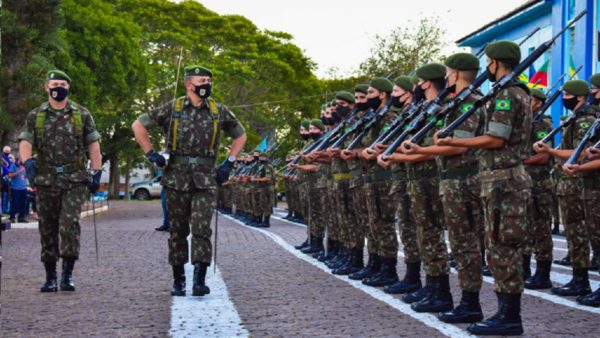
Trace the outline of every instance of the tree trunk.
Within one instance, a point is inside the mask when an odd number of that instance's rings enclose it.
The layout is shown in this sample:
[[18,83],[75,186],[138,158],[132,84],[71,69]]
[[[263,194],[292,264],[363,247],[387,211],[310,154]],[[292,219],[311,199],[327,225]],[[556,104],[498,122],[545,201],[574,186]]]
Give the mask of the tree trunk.
[[114,153],[109,155],[110,160],[110,164],[109,169],[110,167],[109,180],[109,198],[118,200],[119,198],[120,183],[119,162],[118,153]]
[[125,180],[125,184],[124,199],[127,200],[129,196],[130,180],[130,170],[131,160],[131,156],[128,154],[126,157],[126,171],[125,176],[126,174]]

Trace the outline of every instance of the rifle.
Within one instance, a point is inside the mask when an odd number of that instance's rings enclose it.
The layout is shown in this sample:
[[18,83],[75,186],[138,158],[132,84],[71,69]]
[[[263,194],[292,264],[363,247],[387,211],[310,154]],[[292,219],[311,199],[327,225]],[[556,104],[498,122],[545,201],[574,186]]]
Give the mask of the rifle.
[[590,108],[590,105],[587,101],[585,104],[581,106],[577,109],[563,121],[561,123],[558,127],[552,130],[547,136],[543,138],[540,142],[545,144],[557,134],[557,133],[565,128],[575,121],[584,111]]
[[473,107],[467,112],[463,114],[449,126],[445,129],[441,131],[438,137],[443,138],[447,137],[459,126],[480,108],[484,106],[487,102],[496,97],[499,92],[510,84],[535,61],[543,55],[546,51],[550,49],[555,40],[559,38],[563,33],[573,25],[587,13],[587,9],[583,11],[570,21],[560,32],[550,39],[542,44],[531,54],[508,74],[504,76],[496,82],[488,93],[474,103]]
[[380,143],[385,144],[390,141],[391,138],[389,137],[391,134],[396,135],[394,132],[402,129],[396,129],[400,126],[404,126],[414,118],[416,114],[422,107],[425,102],[423,99],[421,102],[417,103],[413,101],[405,110],[401,112],[391,124],[388,129],[381,133],[377,139],[371,144],[367,150],[370,155],[373,152],[369,150],[374,150],[377,144]]
[[[412,131],[416,130],[427,115],[424,109],[420,114],[416,116],[410,124],[408,128],[406,128],[403,132],[382,154],[384,156],[389,156],[393,154],[396,149],[400,146],[405,139]],[[398,126],[400,127],[396,128],[399,132],[402,128],[402,126]],[[389,136],[392,138],[392,135]]]
[[[329,133],[329,132],[324,135],[320,137],[320,138],[309,145],[301,152],[305,154],[309,153],[317,147],[325,138]],[[301,155],[298,155],[295,159],[290,162],[290,164],[298,164],[298,162],[302,159]],[[288,168],[289,172],[287,171],[283,173],[285,175],[290,173],[295,170],[293,169]]]
[[[547,99],[533,119],[533,123],[537,123],[541,122],[544,116],[544,112],[551,107],[551,106],[557,99],[562,93],[562,86],[561,86],[547,98]],[[566,76],[565,72],[558,80],[548,92],[548,93]],[[571,76],[569,80],[573,79],[574,75],[575,76],[583,66],[580,66],[572,76]]]
[[[578,160],[581,154],[584,150],[587,143],[592,139],[598,136],[598,130],[600,126],[600,118],[597,118],[593,124],[587,132],[571,156],[567,161],[566,164],[575,164]],[[599,146],[600,142],[594,146],[594,147]]]
[[[274,155],[286,139],[284,138],[275,148],[271,153],[269,156],[267,160],[267,163],[271,160]],[[255,179],[260,171],[264,168],[264,164],[261,164],[261,165],[252,178],[253,179]]]
[[374,124],[382,118],[386,114],[389,109],[391,105],[391,100],[388,100],[388,101],[384,107],[378,112],[370,118],[369,122],[366,124],[361,132],[352,142],[347,148],[349,150],[353,150],[358,144]]
[[[488,72],[487,69],[479,75],[471,84],[471,85],[461,90],[447,106],[442,111],[438,112],[441,106],[442,100],[439,100],[441,93],[433,102],[424,109],[427,111],[427,116],[436,116],[426,125],[413,136],[410,141],[411,143],[418,144],[437,123],[444,118],[451,112],[462,104],[466,100],[468,96],[476,92],[478,87],[479,87],[488,79]],[[537,32],[541,28],[537,27],[518,44],[521,45]],[[409,149],[411,148],[407,143],[404,148]],[[540,82],[538,81],[534,86]]]
[[330,133],[327,134],[327,136],[320,144],[315,150],[318,151],[322,151],[326,149],[329,144],[333,139],[339,132],[339,131],[343,131],[347,123],[354,119],[355,116],[359,108],[355,107],[351,113],[344,120],[331,130],[330,129]]

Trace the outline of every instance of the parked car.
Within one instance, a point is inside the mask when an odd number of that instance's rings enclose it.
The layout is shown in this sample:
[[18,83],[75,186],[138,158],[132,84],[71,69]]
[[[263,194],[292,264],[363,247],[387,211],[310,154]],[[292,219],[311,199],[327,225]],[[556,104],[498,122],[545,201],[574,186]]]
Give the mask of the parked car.
[[131,185],[130,190],[130,195],[134,198],[140,200],[148,200],[148,199],[160,197],[162,190],[162,185],[160,185],[161,175],[158,175],[151,180],[137,183]]

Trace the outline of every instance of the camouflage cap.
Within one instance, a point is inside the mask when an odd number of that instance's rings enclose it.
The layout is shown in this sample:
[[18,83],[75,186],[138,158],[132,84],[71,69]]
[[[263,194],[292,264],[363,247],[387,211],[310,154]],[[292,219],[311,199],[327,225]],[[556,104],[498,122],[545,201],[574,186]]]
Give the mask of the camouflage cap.
[[47,72],[46,79],[49,80],[66,80],[69,84],[71,83],[71,79],[70,78],[65,72],[58,70],[51,70]]
[[319,119],[315,119],[310,121],[310,125],[319,128],[322,132],[325,129],[324,126],[323,122]]
[[213,75],[212,71],[205,67],[198,65],[192,65],[184,68],[184,72],[185,76],[207,76],[212,78],[214,76]]
[[349,92],[345,91],[341,91],[337,93],[336,94],[335,98],[338,100],[342,100],[347,102],[350,103],[355,103],[355,98],[353,94]]
[[589,95],[590,91],[590,87],[588,83],[586,81],[582,80],[571,80],[564,83],[563,87],[563,91],[564,91],[572,95],[579,96],[585,96]]
[[502,41],[493,42],[488,45],[485,49],[485,53],[489,58],[500,61],[507,62],[520,62],[521,56],[521,51],[519,45],[514,42],[506,40],[500,40]]
[[259,157],[267,157],[270,155],[266,152],[260,152],[259,155]]
[[411,78],[408,76],[400,76],[395,79],[394,84],[406,91],[412,92],[413,90],[413,83],[411,82]]
[[385,78],[379,77],[377,77],[370,81],[370,87],[374,88],[380,91],[386,92],[390,92],[393,90],[393,86],[392,82]]
[[354,89],[355,93],[358,92],[362,93],[367,94],[369,86],[370,85],[364,84],[357,84]]
[[535,89],[531,89],[531,96],[542,101],[545,101],[547,98],[546,94],[542,91],[539,89],[533,88]]
[[479,70],[480,67],[479,60],[475,55],[468,53],[457,53],[452,55],[445,60],[445,66],[460,71]]
[[418,84],[419,80],[419,78],[416,73],[416,71],[410,78],[412,84],[414,85]]
[[301,127],[302,127],[307,130],[308,130],[310,125],[310,121],[308,120],[302,120],[301,123]]
[[590,82],[593,86],[598,87],[600,88],[600,73],[594,73],[589,79]]
[[429,63],[417,69],[415,74],[420,78],[424,80],[443,80],[446,74],[446,70],[445,66],[439,63]]

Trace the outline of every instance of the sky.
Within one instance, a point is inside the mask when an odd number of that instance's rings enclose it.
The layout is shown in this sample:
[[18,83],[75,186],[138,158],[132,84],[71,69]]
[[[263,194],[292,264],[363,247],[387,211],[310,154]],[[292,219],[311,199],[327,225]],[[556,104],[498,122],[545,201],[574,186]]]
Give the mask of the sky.
[[[373,1],[341,0],[310,0],[296,1],[274,0],[196,0],[209,9],[222,15],[227,14],[243,15],[254,23],[260,30],[282,31],[294,36],[292,42],[301,48],[318,66],[315,74],[320,78],[327,78],[327,71],[332,67],[337,67],[341,76],[345,75],[357,69],[360,63],[369,56],[375,35],[385,36],[389,32],[398,27],[408,27],[418,23],[423,17],[440,16],[441,24],[447,31],[446,37],[451,46],[445,52],[449,53],[459,51],[454,42],[523,4],[527,0],[504,0],[500,1],[484,0],[379,0]],[[171,0],[177,2],[182,0]]]

